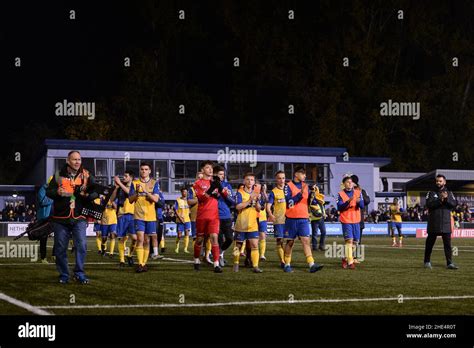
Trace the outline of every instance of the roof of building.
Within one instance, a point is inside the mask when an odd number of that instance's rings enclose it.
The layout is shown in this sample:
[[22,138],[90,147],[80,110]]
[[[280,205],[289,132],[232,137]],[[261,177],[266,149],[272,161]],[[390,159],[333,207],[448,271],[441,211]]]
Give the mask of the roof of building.
[[202,153],[216,153],[220,150],[225,151],[227,147],[230,150],[256,150],[258,154],[270,154],[316,156],[339,156],[346,151],[346,148],[334,147],[313,147],[291,146],[246,145],[240,144],[212,144],[190,143],[171,143],[149,142],[117,141],[102,141],[80,140],[46,139],[45,144],[46,148],[51,149],[62,149],[93,150],[132,151],[175,152]]
[[397,179],[413,179],[423,175],[427,173],[423,172],[389,172],[381,171],[380,173],[380,177],[390,178]]
[[447,181],[447,187],[451,190],[461,191],[464,190],[472,190],[474,187],[474,170],[466,170],[444,169],[437,169],[432,171],[406,182],[406,190],[409,191],[427,191],[433,189],[435,185],[435,179],[438,174],[441,174],[445,176]]
[[35,186],[33,185],[0,185],[0,192],[11,192],[15,193],[16,192],[18,193],[31,191],[35,191]]

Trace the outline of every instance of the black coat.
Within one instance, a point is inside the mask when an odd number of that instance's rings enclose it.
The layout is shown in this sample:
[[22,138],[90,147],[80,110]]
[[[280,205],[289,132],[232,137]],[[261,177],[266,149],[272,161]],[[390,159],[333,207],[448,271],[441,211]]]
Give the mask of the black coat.
[[441,199],[441,193],[438,189],[437,191],[429,191],[426,197],[426,205],[428,209],[429,213],[428,217],[427,234],[435,234],[452,233],[451,216],[451,211],[456,207],[457,203],[456,199],[451,191],[447,191],[448,195],[447,200],[443,201]]
[[[74,210],[70,208],[70,197],[59,196],[57,192],[59,187],[57,179],[66,178],[69,176],[67,169],[67,165],[64,165],[53,178],[50,182],[46,190],[46,195],[53,200],[53,209],[52,220],[58,222],[69,223],[78,219],[85,219],[85,217],[81,215],[83,206],[87,201],[91,201],[98,196],[89,195],[88,197],[83,197],[80,193],[80,186],[77,186],[74,194],[76,198]],[[81,177],[82,184],[83,183],[90,187],[94,184],[94,180],[87,170],[83,169],[77,174]],[[83,178],[87,175],[87,179]]]
[[364,209],[361,210],[361,215],[360,228],[362,231],[365,227],[364,217],[365,219],[365,213],[368,212],[368,206],[370,203],[370,198],[364,189],[361,190],[361,195],[364,202]]

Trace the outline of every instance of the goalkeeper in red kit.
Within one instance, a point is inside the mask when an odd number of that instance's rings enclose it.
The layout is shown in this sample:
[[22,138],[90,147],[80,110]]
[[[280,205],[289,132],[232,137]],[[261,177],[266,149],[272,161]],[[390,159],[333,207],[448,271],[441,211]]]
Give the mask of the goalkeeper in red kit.
[[219,226],[218,198],[221,196],[225,198],[227,195],[227,191],[222,189],[221,183],[218,177],[213,175],[213,161],[206,161],[201,164],[201,169],[203,177],[195,182],[193,186],[198,200],[198,205],[196,221],[196,238],[194,246],[194,269],[199,272],[200,266],[200,257],[203,241],[205,236],[210,238],[212,249],[214,273],[222,273],[222,269],[219,264],[220,251],[218,242]]

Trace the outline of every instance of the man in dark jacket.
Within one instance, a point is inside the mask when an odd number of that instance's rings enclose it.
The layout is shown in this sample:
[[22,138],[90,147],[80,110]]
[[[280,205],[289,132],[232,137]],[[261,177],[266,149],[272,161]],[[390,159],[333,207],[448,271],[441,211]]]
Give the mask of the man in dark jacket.
[[[47,220],[51,214],[52,205],[54,201],[46,196],[46,191],[53,177],[50,177],[47,183],[41,186],[38,192],[37,197],[38,206],[37,215],[37,220],[42,221]],[[47,242],[49,236],[44,236],[40,241],[40,257],[43,263],[48,263],[46,258]],[[54,256],[54,250],[53,248],[52,256]]]
[[360,187],[359,183],[359,179],[357,175],[352,175],[351,178],[354,184],[354,188],[361,190],[361,198],[363,199],[364,203],[364,208],[360,210],[361,214],[360,229],[360,235],[359,244],[361,244],[362,240],[362,235],[364,227],[365,229],[365,225],[364,221],[366,213],[368,210],[368,206],[370,203],[370,198],[365,190]]
[[72,235],[75,248],[75,256],[76,262],[74,270],[74,279],[82,284],[87,284],[89,281],[84,272],[84,266],[86,254],[86,234],[87,222],[86,217],[81,215],[84,204],[88,201],[92,201],[98,197],[97,193],[87,193],[88,189],[94,184],[93,179],[87,170],[82,167],[81,154],[77,151],[69,152],[66,165],[60,170],[56,172],[49,184],[46,192],[47,196],[53,200],[53,213],[51,218],[54,235],[54,239],[56,262],[56,266],[59,273],[59,281],[62,285],[69,282],[69,276],[67,252],[70,236]]
[[430,260],[431,255],[437,236],[442,236],[446,260],[448,269],[459,269],[452,261],[451,235],[452,231],[452,222],[451,211],[456,207],[457,202],[452,192],[448,191],[446,187],[446,177],[440,174],[436,176],[436,182],[437,190],[428,192],[426,199],[426,205],[429,211],[427,230],[428,235],[426,241],[424,263],[425,268],[431,269],[432,267]]

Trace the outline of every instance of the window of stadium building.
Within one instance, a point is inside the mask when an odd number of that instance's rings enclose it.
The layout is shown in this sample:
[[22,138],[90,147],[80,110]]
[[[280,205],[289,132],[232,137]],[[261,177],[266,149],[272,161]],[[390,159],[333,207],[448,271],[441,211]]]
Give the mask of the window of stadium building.
[[66,163],[66,158],[56,158],[54,161],[54,170],[55,172],[61,169]]
[[168,161],[166,160],[155,160],[154,163],[154,172],[155,178],[158,178],[159,180],[160,187],[163,192],[169,192],[169,170]]
[[147,162],[152,165],[151,172],[152,177],[158,177],[160,185],[162,191],[167,192],[169,188],[168,177],[168,161],[165,160],[161,161],[147,160],[145,159],[137,160],[131,159],[133,160],[113,160],[113,165],[114,171],[113,175],[123,176],[125,170],[131,170],[137,178],[139,174],[139,170],[141,163]]
[[254,173],[257,181],[261,183],[265,183],[271,185],[274,180],[274,175],[278,167],[278,163],[274,163],[258,162],[255,166],[251,166],[251,164],[247,163],[227,163],[227,180],[236,188],[239,184],[243,182],[243,177],[245,173],[250,172]]
[[94,168],[95,178],[96,181],[102,184],[108,184],[108,169],[107,160],[105,159],[95,159],[95,164]]
[[188,185],[192,184],[195,180],[196,174],[198,171],[199,165],[199,161],[191,160],[172,160],[170,170],[170,176],[172,183],[170,192],[178,192],[182,186]]
[[103,177],[103,176],[107,177],[108,175],[107,160],[105,159],[95,159],[95,176]]
[[328,164],[302,163],[285,163],[284,166],[285,175],[288,180],[293,178],[293,172],[295,167],[299,166],[303,166],[306,170],[306,182],[311,185],[317,183],[320,189],[323,193],[328,194],[329,190],[329,168]]

